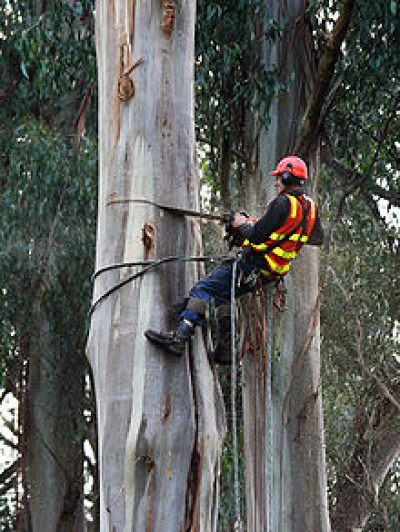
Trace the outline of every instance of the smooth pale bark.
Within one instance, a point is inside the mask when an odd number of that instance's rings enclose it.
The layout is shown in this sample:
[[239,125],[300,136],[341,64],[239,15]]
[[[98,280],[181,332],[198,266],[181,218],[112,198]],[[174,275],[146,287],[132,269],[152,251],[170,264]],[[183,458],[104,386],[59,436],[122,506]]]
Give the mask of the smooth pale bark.
[[[176,360],[146,340],[143,333],[148,327],[163,331],[174,325],[170,313],[170,305],[185,293],[201,272],[192,264],[173,263],[155,270],[121,288],[98,306],[92,316],[88,353],[94,376],[98,414],[100,481],[100,531],[137,532],[156,530],[175,532],[181,530],[211,531],[216,529],[220,448],[225,427],[223,403],[215,376],[208,362],[200,332],[196,333],[190,354]],[[194,209],[199,207],[199,182],[196,167],[193,110],[193,84],[195,3],[186,1],[164,2],[153,0],[143,1],[97,1],[96,15],[99,88],[100,179],[96,269],[115,263],[148,260],[170,256],[188,256],[202,254],[198,223],[169,213],[140,200],[151,201]],[[102,274],[97,278],[94,290],[94,301],[112,286],[132,273],[133,268],[123,268]],[[141,56],[145,61],[130,74],[135,86],[134,94],[124,102],[118,96],[119,75]],[[165,16],[166,7],[174,7],[174,19]]]
[[[267,289],[268,303],[269,342],[274,338],[275,348],[272,364],[272,406],[268,398],[268,382],[262,383],[263,376],[259,374],[256,398],[254,394],[254,358],[252,351],[245,357],[243,365],[245,428],[247,434],[246,466],[247,517],[250,530],[266,530],[270,532],[299,532],[310,531],[327,532],[329,528],[326,487],[323,422],[321,401],[318,308],[316,312],[316,324],[311,343],[303,354],[303,348],[311,330],[318,291],[318,251],[314,248],[306,247],[292,265],[291,272],[285,279],[289,310],[275,319],[273,335],[271,325],[273,288]],[[270,108],[271,122],[268,132],[260,135],[260,169],[249,176],[247,188],[243,195],[248,202],[245,206],[252,214],[260,215],[276,193],[272,186],[273,178],[268,175],[280,158],[293,153],[295,138],[306,105],[308,68],[304,60],[303,41],[294,37],[294,41],[282,41],[275,47],[265,49],[265,63],[271,67],[277,64],[286,72],[295,71],[294,82],[286,93],[273,101]],[[289,26],[293,27],[301,14],[302,2],[290,0],[284,14],[289,21]],[[310,170],[309,191],[315,199],[316,181],[318,173],[318,151],[308,161]],[[267,2],[267,19],[281,17],[279,2]],[[266,389],[266,404],[262,405],[261,389]],[[268,421],[268,408],[272,407],[272,426]],[[267,426],[263,426],[262,411],[267,416]],[[264,345],[263,359],[269,349]],[[257,413],[250,405],[258,404]],[[257,489],[258,498],[255,502],[254,493]],[[268,444],[272,433],[272,447]]]
[[27,441],[28,455],[29,505],[33,532],[84,532],[83,499],[83,434],[79,435],[79,425],[82,431],[84,423],[83,414],[85,397],[83,376],[84,372],[84,358],[82,353],[69,353],[67,358],[56,348],[58,341],[52,337],[44,312],[38,300],[34,305],[33,321],[34,328],[30,343],[29,372],[29,399]]

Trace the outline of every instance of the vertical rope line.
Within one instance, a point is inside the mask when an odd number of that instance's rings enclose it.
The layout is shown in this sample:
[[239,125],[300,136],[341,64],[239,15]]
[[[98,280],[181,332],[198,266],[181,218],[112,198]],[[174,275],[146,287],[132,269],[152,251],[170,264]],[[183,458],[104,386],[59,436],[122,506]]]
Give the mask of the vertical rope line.
[[258,357],[258,343],[257,339],[258,319],[257,295],[255,290],[253,296],[254,303],[253,305],[255,317],[254,322],[254,415],[254,465],[253,463],[254,471],[254,532],[257,532],[258,522],[258,462],[257,458],[258,450],[258,387],[257,383]]
[[232,361],[231,384],[232,425],[233,450],[234,464],[234,481],[235,503],[236,522],[238,526],[238,532],[242,532],[242,528],[240,508],[239,475],[238,449],[237,438],[237,423],[236,400],[237,361],[236,356],[236,348],[235,333],[236,327],[235,320],[236,312],[235,287],[237,268],[237,261],[235,260],[232,265],[231,296],[231,351]]
[[268,509],[267,532],[273,532],[272,498],[273,488],[273,415],[272,392],[272,355],[273,351],[272,347],[273,343],[273,314],[271,293],[268,290],[267,297],[267,331],[270,331],[267,335],[266,387],[267,391],[266,396],[267,421],[268,429],[268,441],[267,450],[268,455],[266,467],[267,467],[268,504]]
[[266,312],[266,307],[265,292],[262,284],[259,289],[261,309],[261,323],[262,339],[261,344],[262,362],[261,366],[262,372],[262,376],[261,407],[262,411],[261,418],[261,428],[262,432],[261,437],[261,458],[264,462],[265,475],[263,477],[263,496],[265,497],[266,505],[262,515],[262,522],[263,530],[267,531],[269,501],[268,497],[269,491],[269,486],[267,481],[268,477],[267,462],[266,456],[268,451],[266,434],[267,432],[266,399],[267,394],[266,389],[267,361],[267,348],[268,336]]

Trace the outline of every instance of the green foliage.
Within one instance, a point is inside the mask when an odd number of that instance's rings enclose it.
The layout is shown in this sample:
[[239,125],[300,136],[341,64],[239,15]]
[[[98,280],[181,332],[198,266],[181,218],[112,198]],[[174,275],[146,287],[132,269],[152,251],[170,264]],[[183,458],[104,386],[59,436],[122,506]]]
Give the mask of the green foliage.
[[[360,434],[358,421],[360,414],[371,422],[371,431],[366,438],[373,445],[374,432],[380,428],[373,423],[374,416],[383,409],[382,396],[374,379],[363,370],[360,361],[360,353],[367,368],[395,394],[395,375],[399,372],[398,361],[399,338],[395,332],[400,302],[399,269],[398,212],[398,196],[399,186],[396,159],[396,129],[393,114],[396,104],[399,61],[399,20],[393,14],[391,3],[381,1],[368,6],[359,2],[336,75],[342,82],[325,124],[334,154],[350,171],[348,175],[338,173],[327,167],[322,182],[324,219],[331,220],[335,218],[342,194],[356,178],[364,177],[362,188],[347,199],[342,218],[334,236],[328,284],[321,314],[325,425],[327,436],[327,451],[329,491],[333,501],[338,482],[347,472],[349,461]],[[385,512],[388,529],[393,531],[399,528],[397,507],[393,495],[398,483],[398,474],[393,467],[380,491],[379,501]],[[365,531],[382,530],[382,517],[379,513],[373,513]],[[379,198],[384,192],[385,200]]]
[[[234,188],[235,175],[248,163],[251,157],[246,141],[246,122],[249,112],[257,114],[260,127],[268,127],[269,123],[268,107],[272,98],[284,84],[279,78],[276,68],[266,67],[263,57],[263,47],[275,41],[281,35],[282,29],[272,18],[267,29],[262,30],[262,20],[265,13],[264,1],[260,0],[249,2],[202,0],[197,9],[195,102],[196,120],[200,142],[203,142],[207,152],[203,160],[204,178],[211,185],[212,195],[223,192],[221,182],[223,178],[220,163],[226,154],[229,160],[231,193]],[[242,157],[234,157],[234,153],[242,153]]]
[[7,90],[17,83],[7,103],[6,115],[14,117],[21,114],[23,109],[28,113],[54,123],[54,117],[57,125],[63,118],[71,128],[71,120],[75,119],[76,115],[69,113],[80,98],[89,81],[96,81],[96,67],[93,34],[92,0],[84,0],[80,2],[74,2],[72,6],[65,2],[49,2],[43,13],[34,3],[11,1],[1,1],[0,10],[0,33],[2,41],[2,65],[0,69],[1,88]]
[[373,168],[373,172],[366,182],[366,187],[372,192],[376,191],[376,184],[381,184],[394,196],[399,191],[398,160],[396,165],[396,149],[397,131],[394,116],[389,126],[389,130],[383,142],[380,141],[384,125],[398,105],[398,88],[400,59],[400,42],[398,38],[400,27],[399,17],[394,16],[392,2],[380,1],[372,4],[358,3],[352,26],[347,39],[345,49],[337,68],[337,78],[341,79],[340,89],[326,123],[327,129],[335,154],[350,168],[362,173],[366,171],[373,160],[375,152],[379,148],[379,157]]
[[30,333],[35,299],[40,299],[50,328],[48,335],[52,339],[54,350],[60,353],[60,357],[71,357],[71,351],[77,350],[83,355],[86,317],[91,295],[90,277],[93,270],[97,176],[96,161],[96,143],[84,138],[77,161],[72,164],[73,150],[64,144],[62,137],[44,125],[31,119],[27,124],[16,129],[14,137],[10,139],[8,169],[3,178],[3,208],[0,220],[0,266],[2,321],[3,368],[9,382],[4,383],[8,389],[14,390],[20,340]]
[[7,500],[0,496],[0,521],[2,525],[2,532],[11,532],[15,531],[12,511],[9,505]]

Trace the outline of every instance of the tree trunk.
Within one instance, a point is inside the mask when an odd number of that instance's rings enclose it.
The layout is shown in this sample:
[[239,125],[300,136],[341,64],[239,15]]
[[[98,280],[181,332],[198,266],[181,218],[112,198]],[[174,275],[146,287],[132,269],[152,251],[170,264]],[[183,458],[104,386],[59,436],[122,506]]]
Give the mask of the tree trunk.
[[[319,312],[316,306],[318,291],[318,251],[307,246],[292,265],[291,272],[285,279],[289,309],[277,319],[272,317],[274,287],[267,288],[267,325],[268,339],[257,359],[251,350],[244,358],[243,367],[245,430],[247,434],[246,461],[247,517],[249,530],[260,531],[299,532],[310,531],[327,532],[329,528],[326,487],[323,424],[320,387],[319,330]],[[274,47],[265,50],[265,62],[270,67],[277,64],[283,73],[295,72],[295,79],[286,94],[273,101],[270,108],[271,122],[268,132],[260,136],[260,169],[249,176],[247,191],[242,192],[249,202],[246,206],[252,214],[261,215],[265,210],[267,204],[276,194],[272,187],[273,180],[268,174],[282,157],[292,154],[297,132],[306,103],[308,67],[304,63],[303,39],[299,39],[302,16],[301,10],[302,2],[293,0],[287,4],[284,15],[289,27],[287,37]],[[318,150],[309,159],[309,191],[315,199],[316,183],[318,172]],[[266,2],[267,20],[280,18],[279,3]],[[268,376],[268,363],[273,374]]]
[[56,348],[57,342],[52,335],[42,308],[38,300],[34,306],[34,320],[35,327],[30,341],[29,374],[29,400],[27,445],[28,451],[28,474],[30,493],[30,507],[32,532],[51,532],[84,531],[83,496],[83,432],[84,422],[83,415],[85,395],[83,378],[85,362],[83,353],[69,353],[67,358]]
[[338,481],[335,487],[335,503],[331,511],[332,523],[332,531],[337,532],[361,532],[373,512],[380,511],[378,496],[380,487],[390,467],[400,455],[400,428],[398,411],[388,400],[384,400],[376,409],[373,416],[377,418],[379,422],[373,423],[368,417],[363,404],[363,411],[359,412],[354,428],[357,437],[354,448],[345,472]]
[[[100,482],[100,531],[142,531],[215,530],[217,521],[220,449],[225,427],[223,402],[215,375],[208,362],[202,337],[197,332],[188,356],[173,358],[146,340],[143,332],[148,328],[164,330],[173,326],[169,310],[172,302],[185,294],[200,273],[198,267],[191,264],[173,263],[154,270],[119,289],[97,306],[93,313],[88,344],[88,355],[93,371],[98,412]],[[117,0],[97,3],[96,20],[99,81],[100,181],[96,269],[120,262],[151,260],[168,256],[188,256],[202,253],[198,223],[159,209],[148,202],[156,202],[194,209],[199,207],[199,183],[196,165],[193,110],[193,84],[195,4],[184,0],[135,2]],[[95,281],[94,301],[109,289],[137,269],[123,268],[101,274]],[[121,75],[141,56],[144,61],[128,75]]]

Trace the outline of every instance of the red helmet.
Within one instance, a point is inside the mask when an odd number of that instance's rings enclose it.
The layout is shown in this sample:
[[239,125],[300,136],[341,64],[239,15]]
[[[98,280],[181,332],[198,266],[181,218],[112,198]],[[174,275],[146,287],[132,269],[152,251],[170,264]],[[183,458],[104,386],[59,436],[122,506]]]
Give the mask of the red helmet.
[[301,158],[294,156],[290,156],[281,160],[278,164],[275,171],[271,172],[271,175],[277,176],[285,172],[289,172],[294,176],[301,179],[307,179],[307,166]]

